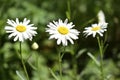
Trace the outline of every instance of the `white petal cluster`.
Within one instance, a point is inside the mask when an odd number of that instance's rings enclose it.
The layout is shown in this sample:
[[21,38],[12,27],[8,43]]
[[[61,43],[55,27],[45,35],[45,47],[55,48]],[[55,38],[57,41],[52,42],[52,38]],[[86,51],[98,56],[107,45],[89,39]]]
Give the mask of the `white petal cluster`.
[[98,13],[98,23],[94,24],[93,23],[90,27],[86,27],[84,31],[83,32],[86,36],[86,37],[90,35],[92,35],[94,37],[97,35],[95,34],[100,34],[98,35],[103,36],[103,34],[106,30],[107,32],[107,27],[108,23],[105,22],[105,16],[102,10],[101,9]]
[[[30,20],[26,20],[28,19],[24,18],[23,22],[20,22],[18,18],[17,17],[15,21],[9,19],[7,20],[8,26],[5,26],[5,28],[6,32],[10,34],[8,37],[10,37],[8,38],[14,37],[14,41],[20,40],[18,41],[22,42],[27,39],[32,40],[33,36],[35,36],[37,33],[35,30],[38,28],[33,26],[35,24],[29,24],[30,22]],[[17,28],[19,25],[19,30],[17,30]]]
[[46,33],[47,31],[50,35],[49,39],[57,39],[57,44],[60,45],[62,43],[63,46],[67,46],[68,45],[68,41],[70,41],[72,45],[73,44],[75,43],[72,41],[78,39],[78,36],[80,32],[78,30],[74,29],[72,29],[74,26],[72,22],[68,23],[68,19],[67,18],[64,22],[60,19],[57,21],[53,21],[53,23],[50,22],[47,26],[49,27],[47,28],[46,29]]
[[83,32],[86,36],[86,37],[90,35],[93,35],[91,36],[95,37],[97,33],[101,36],[103,36],[103,33],[108,30],[106,29],[107,27],[107,23],[100,23],[98,24],[92,24],[91,27],[86,27],[84,31]]

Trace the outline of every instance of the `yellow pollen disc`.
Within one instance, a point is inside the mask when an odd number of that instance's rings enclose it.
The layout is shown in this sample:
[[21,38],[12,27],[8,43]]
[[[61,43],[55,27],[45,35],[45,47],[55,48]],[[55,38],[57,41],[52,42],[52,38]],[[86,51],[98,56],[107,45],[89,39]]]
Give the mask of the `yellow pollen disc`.
[[22,25],[18,25],[16,28],[17,31],[22,32],[26,31],[26,27]]
[[58,32],[63,35],[68,34],[66,33],[70,33],[69,32],[68,28],[64,27],[65,26],[61,26],[58,28]]
[[94,27],[90,30],[95,31],[102,29],[98,26],[97,26],[95,27]]

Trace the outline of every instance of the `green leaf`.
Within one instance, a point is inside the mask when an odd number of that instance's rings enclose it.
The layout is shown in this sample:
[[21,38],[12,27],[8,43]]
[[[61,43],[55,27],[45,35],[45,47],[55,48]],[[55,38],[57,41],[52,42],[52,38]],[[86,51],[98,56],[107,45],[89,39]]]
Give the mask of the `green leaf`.
[[57,80],[59,80],[52,70],[49,68],[49,70],[53,77]]
[[16,70],[16,73],[21,80],[25,80],[23,77],[19,72],[19,71]]
[[81,49],[76,56],[76,58],[79,58],[83,53],[87,51],[87,49]]
[[100,66],[100,64],[94,56],[89,52],[86,54],[95,62],[97,66]]

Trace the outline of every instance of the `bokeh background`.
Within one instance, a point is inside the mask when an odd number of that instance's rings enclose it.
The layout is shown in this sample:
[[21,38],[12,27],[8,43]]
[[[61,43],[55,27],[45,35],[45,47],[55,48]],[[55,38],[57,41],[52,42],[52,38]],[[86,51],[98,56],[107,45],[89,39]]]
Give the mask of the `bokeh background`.
[[[91,37],[85,38],[85,37],[82,32],[86,26],[90,26],[92,24],[97,22],[97,14],[101,9],[104,13],[106,18],[106,22],[108,22],[108,28],[106,33],[105,34],[107,35],[106,44],[108,44],[108,46],[105,52],[104,57],[104,71],[106,78],[106,80],[120,80],[120,8],[119,10],[120,4],[120,0],[0,0],[0,80],[22,80],[17,76],[16,71],[18,71],[25,78],[24,74],[19,55],[19,42],[14,42],[13,39],[8,39],[8,35],[5,31],[4,28],[7,23],[6,24],[7,19],[11,19],[16,20],[14,19],[19,18],[21,22],[25,17],[31,20],[31,23],[36,24],[34,25],[38,27],[37,32],[39,33],[36,35],[32,41],[25,41],[22,45],[23,51],[23,55],[27,69],[28,72],[30,77],[30,80],[54,80],[54,79],[49,70],[50,67],[55,73],[58,77],[59,72],[58,63],[58,53],[60,49],[58,48],[61,46],[56,45],[56,41],[54,40],[49,40],[49,34],[45,32],[45,28],[46,28],[48,23],[54,20],[56,20],[60,19],[64,20],[68,18],[75,24],[75,28],[79,30],[81,32],[78,40],[76,40],[74,45],[69,44],[66,48],[66,50],[65,54],[63,58],[63,80],[98,80],[100,76],[99,75],[99,69],[94,62],[87,54],[87,52],[91,52],[99,61],[99,54],[98,45],[96,39]],[[39,46],[39,47],[36,51],[32,46],[35,41]]]

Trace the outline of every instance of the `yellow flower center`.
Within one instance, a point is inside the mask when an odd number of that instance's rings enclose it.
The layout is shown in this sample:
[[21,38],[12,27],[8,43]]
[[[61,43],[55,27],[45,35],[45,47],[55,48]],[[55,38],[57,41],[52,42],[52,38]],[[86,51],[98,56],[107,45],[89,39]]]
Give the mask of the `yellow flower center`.
[[63,35],[68,34],[66,33],[70,33],[69,32],[68,28],[64,27],[65,26],[61,26],[58,28],[58,32]]
[[26,27],[22,25],[18,25],[16,28],[17,31],[22,32],[26,31]]
[[97,27],[94,27],[90,30],[95,31],[102,29],[99,27],[101,26],[95,26]]

